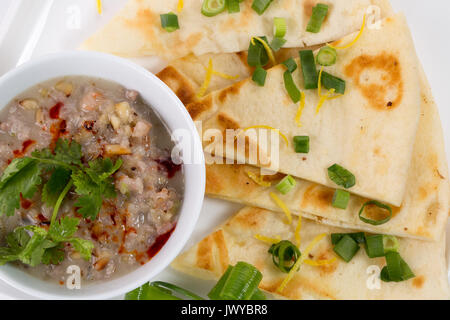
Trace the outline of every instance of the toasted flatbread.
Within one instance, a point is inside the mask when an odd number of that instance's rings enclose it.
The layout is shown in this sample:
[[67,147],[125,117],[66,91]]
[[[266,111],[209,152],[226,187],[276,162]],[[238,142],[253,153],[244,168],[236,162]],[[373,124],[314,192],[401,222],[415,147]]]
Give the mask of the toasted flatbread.
[[[288,195],[280,197],[293,213],[330,225],[421,239],[434,240],[439,239],[444,229],[448,214],[450,194],[448,167],[444,149],[443,135],[437,108],[424,72],[420,67],[421,94],[422,98],[419,126],[413,152],[411,167],[408,176],[406,194],[401,206],[394,208],[394,216],[391,221],[381,226],[376,227],[360,221],[357,214],[362,205],[368,199],[352,195],[348,208],[344,210],[333,208],[330,201],[335,190],[301,179],[296,179],[297,185]],[[251,75],[252,69],[246,64],[246,52],[228,54],[196,56],[191,56],[174,61],[158,75],[164,81],[174,90],[181,99],[188,97],[187,103],[197,101],[196,93],[202,82],[205,74],[204,69],[209,59],[213,60],[214,68],[222,72],[229,70],[231,75],[240,73],[240,78],[231,80],[213,76],[209,90],[211,91],[226,87]],[[276,211],[282,211],[270,198],[269,193],[275,191],[274,187],[268,188],[258,185],[248,176],[247,171],[259,175],[259,169],[246,165],[211,164],[206,166],[207,172],[206,194],[210,196]],[[283,61],[288,58],[298,56],[298,49],[283,49],[278,54],[277,61]],[[265,179],[275,185],[284,175],[278,174],[273,176],[266,176]],[[192,83],[191,90],[186,83]]]
[[[218,279],[224,272],[228,265],[233,265],[240,261],[251,263],[264,275],[259,287],[266,291],[288,299],[336,299],[340,300],[355,299],[450,299],[445,256],[445,241],[429,242],[407,239],[399,239],[400,245],[399,252],[415,274],[415,278],[399,283],[387,283],[379,280],[378,274],[385,264],[385,258],[369,259],[364,249],[360,250],[348,264],[338,258],[334,263],[316,267],[304,264],[282,292],[276,291],[287,275],[276,268],[268,251],[270,245],[255,238],[257,234],[273,238],[277,236],[295,243],[295,225],[287,225],[282,214],[256,208],[246,207],[239,212],[222,226],[187,251],[183,253],[172,263],[172,267],[181,272],[204,279]],[[302,223],[301,236],[301,251],[318,235],[323,233],[328,234],[317,245],[308,258],[312,260],[328,260],[335,257],[329,235],[333,233],[345,233],[349,230],[327,226],[304,219]]]
[[[353,47],[339,52],[338,63],[325,69],[330,73],[346,80],[347,88],[344,96],[327,102],[317,114],[316,107],[319,101],[318,90],[305,90],[306,104],[301,118],[302,128],[295,122],[298,106],[290,99],[284,86],[283,75],[285,67],[279,64],[268,71],[265,86],[261,88],[249,78],[224,89],[212,93],[200,101],[189,104],[187,108],[194,120],[203,120],[203,132],[224,132],[229,129],[237,130],[262,125],[280,130],[287,137],[288,145],[280,139],[279,146],[270,147],[273,138],[269,137],[268,148],[261,147],[262,142],[251,138],[249,143],[257,146],[260,156],[256,165],[268,167],[272,169],[333,188],[338,186],[327,176],[327,168],[336,163],[351,171],[356,177],[356,184],[349,191],[358,195],[400,206],[405,195],[407,176],[411,160],[413,146],[418,125],[421,98],[420,93],[419,66],[410,32],[403,15],[397,15],[383,21],[381,29],[368,29]],[[217,147],[222,144],[221,138],[213,141],[204,141],[204,147],[215,155],[237,160],[242,163],[249,162],[247,150],[235,153],[235,148]],[[310,136],[310,150],[307,155],[294,153],[293,136]],[[293,74],[299,88],[304,88],[299,68]],[[352,34],[344,43],[357,36]]]
[[[329,13],[319,33],[310,33],[305,31],[312,12],[312,8],[316,3],[324,1],[312,0],[274,0],[261,17],[251,7],[253,1],[245,1],[240,4],[240,13],[228,14],[226,11],[214,17],[205,17],[201,12],[202,0],[184,0],[184,5],[181,12],[177,12],[178,0],[153,1],[149,0],[130,0],[122,10],[104,27],[85,41],[82,45],[82,49],[106,52],[122,56],[133,57],[156,55],[171,60],[191,54],[199,55],[209,53],[239,52],[248,49],[250,37],[266,35],[272,39],[273,33],[273,17],[284,17],[287,21],[286,47],[299,47],[315,45],[338,39],[359,29],[364,14],[369,6],[375,5],[380,8],[380,17],[386,17],[391,9],[388,0],[328,0],[324,2],[330,5]],[[160,14],[165,14],[174,11],[178,16],[180,29],[170,33],[161,28]]]

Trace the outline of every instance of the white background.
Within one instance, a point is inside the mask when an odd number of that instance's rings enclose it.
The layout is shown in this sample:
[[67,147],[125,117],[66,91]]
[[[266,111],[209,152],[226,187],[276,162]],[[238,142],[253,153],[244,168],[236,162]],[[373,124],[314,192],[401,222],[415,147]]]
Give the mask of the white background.
[[[95,0],[0,0],[0,75],[22,63],[46,53],[74,49],[91,33],[109,20],[127,0],[103,0],[103,16],[97,14]],[[450,150],[450,46],[449,38],[450,28],[450,0],[390,0],[395,11],[405,13],[414,38],[418,55],[429,79],[439,109],[445,136],[447,155]],[[190,246],[201,239],[240,207],[223,201],[207,199],[196,230],[188,244]],[[169,269],[162,273],[157,279],[169,281],[191,289],[195,292],[203,294],[211,287],[211,283],[197,280],[177,273]],[[0,282],[0,298],[31,298]],[[144,59],[137,61],[155,72],[163,66],[162,62],[156,59]],[[74,14],[80,18],[73,21]]]

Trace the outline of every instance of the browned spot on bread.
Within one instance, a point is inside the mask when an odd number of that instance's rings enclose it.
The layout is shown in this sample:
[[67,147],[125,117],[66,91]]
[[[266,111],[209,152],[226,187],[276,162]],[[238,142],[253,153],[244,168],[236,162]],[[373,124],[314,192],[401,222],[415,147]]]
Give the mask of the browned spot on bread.
[[239,226],[239,228],[246,229],[252,229],[259,230],[263,226],[265,221],[264,216],[264,210],[263,209],[255,208],[250,208],[244,211],[243,211],[233,219],[233,224]]
[[306,17],[311,17],[312,13],[312,10],[314,6],[315,6],[317,1],[313,0],[308,0],[304,2],[304,13]]
[[[403,97],[403,83],[400,64],[396,56],[384,52],[376,56],[362,55],[356,58],[345,67],[345,73],[348,77],[352,77],[355,85],[362,93],[372,107],[379,110],[392,110],[399,106]],[[376,72],[381,72],[380,79],[369,79]],[[391,96],[389,94],[393,92],[396,93]]]
[[427,209],[427,214],[424,223],[425,225],[436,224],[436,219],[440,211],[441,207],[439,202],[434,202],[430,204]]
[[331,207],[334,191],[333,189],[317,185],[313,185],[308,187],[304,194],[301,204],[301,208],[306,208],[311,206],[315,208],[325,209]]
[[238,123],[236,121],[226,114],[222,113],[219,113],[217,119],[220,124],[226,129],[232,129],[236,130],[240,128]]
[[223,178],[220,171],[220,167],[225,167],[225,165],[206,165],[206,193],[213,194],[220,194],[223,190],[222,181],[223,183]]
[[271,175],[266,175],[262,176],[263,180],[267,182],[271,182],[278,181],[286,177],[286,174],[280,173],[278,171],[278,173]]
[[324,285],[324,283],[318,283],[313,279],[309,279],[300,275],[296,275],[286,286],[282,293],[278,293],[287,298],[297,300],[302,298],[300,292],[308,292],[314,296],[319,297],[322,299],[326,299],[337,300],[336,296],[328,286]]
[[209,235],[200,242],[199,242],[197,250],[197,260],[196,258],[197,264],[196,262],[197,267],[203,269],[207,270],[214,271],[213,249],[213,245],[214,241],[213,235]]
[[229,264],[228,250],[227,249],[224,236],[222,230],[219,230],[212,234],[215,244],[218,251],[218,257],[221,268],[221,273],[225,272]]
[[425,277],[421,275],[422,276],[418,276],[414,278],[412,283],[415,288],[420,289],[422,288],[424,283],[425,283]]
[[210,110],[212,106],[212,96],[208,96],[200,101],[198,101],[194,102],[187,105],[186,108],[190,115],[193,120],[197,120],[203,112]]
[[155,14],[155,13],[148,9],[142,9],[138,10],[135,17],[131,19],[127,19],[123,22],[131,28],[138,30],[147,40],[150,44],[151,42],[153,47],[159,51],[165,51],[163,45],[159,39],[155,34],[155,28],[162,28],[159,20],[160,20],[159,14]]
[[228,96],[233,95],[238,95],[243,84],[246,83],[246,80],[244,80],[236,83],[224,89],[220,92],[218,96],[218,100],[223,103],[227,98]]
[[194,102],[196,100],[195,95],[195,90],[187,78],[176,69],[172,66],[168,66],[156,75],[177,95],[177,97],[181,100],[184,105]]
[[[338,267],[339,261],[337,258],[333,263],[324,265],[318,267],[320,271],[321,275],[330,274],[334,273]],[[318,255],[317,260],[330,260],[334,258],[335,256],[330,249],[326,249],[326,250],[322,252]]]

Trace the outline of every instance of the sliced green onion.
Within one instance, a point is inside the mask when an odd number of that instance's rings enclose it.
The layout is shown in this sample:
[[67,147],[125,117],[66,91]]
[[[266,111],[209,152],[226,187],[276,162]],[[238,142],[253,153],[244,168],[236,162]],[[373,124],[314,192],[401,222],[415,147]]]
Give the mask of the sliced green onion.
[[[377,225],[381,225],[387,223],[392,217],[392,211],[391,207],[382,203],[378,201],[373,200],[365,203],[362,207],[359,212],[359,216],[360,220],[366,223],[377,226]],[[370,206],[368,205],[374,205],[389,212],[389,214],[386,218],[379,220],[375,220],[363,217],[362,215],[366,206]]]
[[369,258],[383,257],[385,254],[383,243],[383,235],[373,235],[371,236],[367,236],[366,239],[366,251]]
[[217,15],[224,11],[226,7],[226,0],[204,0],[202,5],[201,12],[204,15],[208,17],[212,17]]
[[300,56],[302,71],[304,81],[304,85],[305,89],[314,89],[318,88],[318,75],[315,62],[314,55],[312,50],[304,50],[299,52]]
[[348,205],[348,203],[350,199],[350,194],[348,191],[337,189],[334,194],[332,201],[332,206],[336,208],[342,209],[346,209]]
[[292,73],[293,72],[297,69],[297,65],[294,59],[293,58],[289,58],[289,59],[283,62],[282,64],[286,66],[289,71],[290,72]]
[[271,246],[268,252],[272,255],[272,259],[275,266],[285,273],[289,273],[294,266],[297,261],[301,256],[300,250],[291,242],[287,240],[283,240],[278,243]]
[[240,1],[238,0],[226,0],[226,6],[229,14],[230,13],[235,13],[240,12]]
[[333,48],[328,46],[325,46],[320,49],[318,54],[317,55],[316,59],[318,64],[324,66],[331,66],[335,64],[337,59],[337,53],[336,49]]
[[301,97],[301,93],[300,91],[297,87],[292,77],[291,71],[287,70],[286,70],[284,74],[284,81],[285,87],[291,99],[294,103],[298,103],[299,102]]
[[318,3],[312,10],[312,15],[306,29],[309,32],[314,33],[318,33],[320,30],[324,20],[328,13],[328,5]]
[[252,77],[252,80],[260,86],[264,86],[267,74],[267,71],[262,68],[263,67],[258,66],[255,70]]
[[344,235],[334,247],[333,249],[335,253],[345,261],[348,262],[352,260],[352,259],[359,250],[360,248],[358,244],[353,238],[348,235]]
[[359,244],[361,244],[365,243],[365,239],[366,240],[364,232],[358,232],[356,233],[337,233],[331,234],[331,240],[333,245],[337,244],[345,235],[348,235],[349,236]]
[[265,295],[261,290],[257,289],[256,289],[254,293],[250,299],[251,300],[265,300],[267,299]]
[[182,300],[182,299],[174,295],[173,291],[186,297],[195,300],[204,300],[203,298],[187,290],[172,284],[158,281],[158,282],[147,283],[140,287],[132,291],[128,292],[125,296],[125,300]]
[[180,28],[179,27],[178,19],[177,15],[172,12],[169,13],[160,15],[161,24],[162,28],[166,30],[168,32],[172,32]]
[[252,4],[252,9],[260,15],[262,15],[266,10],[272,2],[274,0],[254,0]]
[[407,263],[401,257],[399,253],[395,252],[390,252],[386,254],[386,261],[387,265],[382,269],[381,274],[381,280],[387,282],[392,282],[390,281],[398,282],[405,281],[415,277],[415,275],[412,271]]
[[281,38],[275,37],[270,44],[270,48],[271,46],[272,50],[277,51],[282,48],[287,41],[283,38]]
[[328,168],[328,175],[330,179],[338,185],[342,186],[347,189],[348,189],[354,186],[356,182],[355,176],[352,173],[341,166],[337,164],[334,164],[334,165]]
[[183,300],[173,295],[172,295],[171,291],[163,289],[153,286],[146,282],[145,284],[129,292],[125,296],[125,300]]
[[346,86],[346,82],[343,80],[328,73],[324,71],[323,70],[321,80],[321,84],[327,89],[335,89],[335,93],[340,94],[345,94]]
[[208,297],[212,300],[220,300],[220,294],[223,288],[225,283],[228,278],[230,273],[233,268],[230,264],[225,272],[216,284],[211,290],[208,294]]
[[[208,295],[211,299],[218,300],[250,300],[254,295],[262,278],[261,272],[253,266],[244,262],[239,262],[224,274],[217,284]],[[225,280],[221,279],[225,277]]]
[[310,139],[309,136],[296,136],[293,138],[295,151],[297,153],[301,153],[305,154],[309,153],[310,148],[310,144],[309,146]]
[[399,248],[399,243],[398,239],[394,236],[388,235],[383,235],[383,243],[384,253],[386,254],[389,252],[398,252]]
[[165,290],[172,291],[194,300],[204,300],[203,298],[195,294],[190,291],[169,283],[160,281],[156,281],[151,283],[152,286]]
[[286,19],[284,18],[275,17],[273,23],[274,21],[274,32],[273,30],[274,37],[278,38],[282,38],[285,36],[287,29]]
[[279,182],[275,187],[278,191],[284,195],[285,195],[291,191],[296,185],[296,181],[295,180],[292,176],[288,175]]
[[[250,41],[248,52],[247,61],[249,66],[257,67],[260,66],[262,67],[268,64],[269,60],[269,56],[268,56],[267,52],[261,42],[257,41]],[[259,38],[267,42],[267,38],[264,36],[263,36]]]

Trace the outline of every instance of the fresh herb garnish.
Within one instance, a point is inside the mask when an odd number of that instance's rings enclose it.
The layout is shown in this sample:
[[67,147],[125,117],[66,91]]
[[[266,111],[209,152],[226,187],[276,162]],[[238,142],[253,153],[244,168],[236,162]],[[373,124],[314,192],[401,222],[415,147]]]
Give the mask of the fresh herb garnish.
[[[267,298],[258,287],[259,284],[262,279],[262,275],[254,266],[244,262],[239,262],[234,266],[229,266],[226,271],[207,295],[212,300],[264,300]],[[179,296],[193,300],[204,300],[203,298],[190,291],[166,282],[156,281],[158,282],[147,283],[140,287],[132,291],[128,292],[125,296],[125,300],[182,300]]]
[[349,171],[341,166],[337,164],[334,164],[334,165],[328,168],[328,175],[330,179],[338,185],[348,189],[354,186],[356,182],[355,176]]
[[49,178],[42,188],[42,202],[53,209],[49,230],[34,226],[18,227],[6,237],[7,247],[0,248],[0,265],[12,261],[18,260],[31,266],[35,266],[41,263],[48,264],[59,264],[64,258],[64,243],[70,243],[77,252],[86,260],[90,260],[93,245],[90,241],[74,237],[81,219],[65,217],[57,220],[58,212],[61,205],[69,191],[74,187],[74,191],[79,197],[75,205],[84,218],[95,219],[100,210],[104,198],[114,198],[116,194],[112,176],[120,167],[123,163],[120,159],[113,163],[111,159],[99,159],[89,162],[88,167],[82,164],[82,158],[81,145],[72,141],[59,139],[53,151],[48,148],[32,152],[31,157],[18,158],[13,160],[0,178],[0,214],[13,215],[20,206],[20,198],[31,199],[42,183],[44,174],[51,174]]
[[291,242],[287,240],[283,240],[278,243],[271,246],[268,252],[272,255],[272,259],[275,266],[283,272],[288,273],[290,272],[297,261],[301,256],[300,250]]

